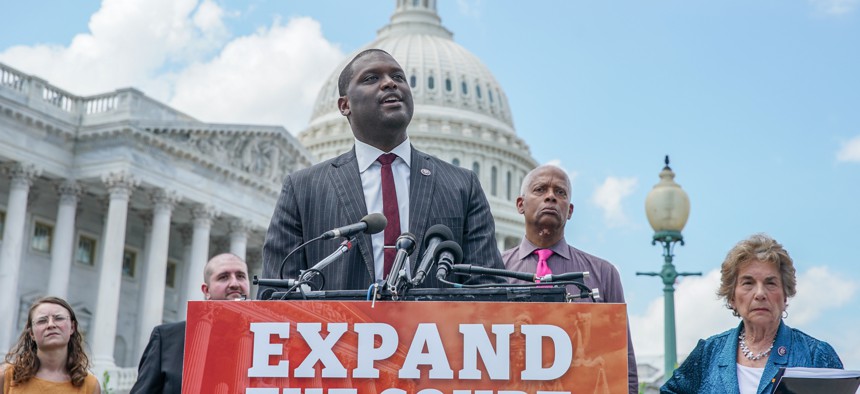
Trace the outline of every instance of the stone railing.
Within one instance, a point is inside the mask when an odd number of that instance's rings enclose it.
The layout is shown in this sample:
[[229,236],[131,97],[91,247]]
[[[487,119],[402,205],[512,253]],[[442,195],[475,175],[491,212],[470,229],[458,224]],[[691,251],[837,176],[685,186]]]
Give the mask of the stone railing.
[[[122,394],[129,393],[131,389],[136,381],[138,371],[136,367],[128,368],[115,367],[105,371],[109,377],[108,387],[109,387],[111,393],[116,394]],[[104,375],[98,376],[100,385],[104,386]]]
[[83,111],[85,115],[109,112],[117,108],[118,104],[118,97],[117,92],[86,97],[83,102]]
[[23,91],[24,80],[27,76],[23,74],[0,63],[0,85],[7,88],[17,91]]
[[123,118],[136,118],[135,113],[146,119],[194,121],[193,118],[146,96],[140,91],[130,88],[120,89],[113,92],[90,96],[77,96],[56,87],[37,77],[25,74],[0,62],[0,94],[31,108],[48,113],[73,124],[92,124],[112,121],[114,116]]

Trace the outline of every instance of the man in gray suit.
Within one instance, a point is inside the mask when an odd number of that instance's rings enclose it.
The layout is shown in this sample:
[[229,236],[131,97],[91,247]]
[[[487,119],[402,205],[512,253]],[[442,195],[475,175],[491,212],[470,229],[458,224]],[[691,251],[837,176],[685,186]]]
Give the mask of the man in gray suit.
[[[338,107],[342,115],[347,117],[355,138],[355,148],[340,156],[287,175],[263,245],[264,277],[294,279],[335,250],[341,241],[336,239],[313,243],[294,253],[281,267],[283,259],[299,245],[331,229],[359,222],[368,213],[385,212],[389,223],[401,223],[395,234],[410,232],[416,236],[418,246],[411,256],[413,271],[423,253],[424,234],[433,224],[443,224],[452,230],[455,241],[462,246],[465,263],[503,269],[495,238],[495,229],[488,202],[475,174],[417,150],[411,146],[406,131],[413,114],[413,100],[405,72],[391,55],[379,49],[370,49],[357,54],[340,74]],[[360,234],[350,251],[340,260],[322,269],[326,290],[366,289],[374,282],[386,278],[384,250],[393,247],[391,240],[381,233],[373,235]],[[385,190],[386,170],[390,186],[392,177],[396,194],[396,215],[390,212],[391,204],[383,206]],[[504,282],[495,278],[480,276],[465,279],[468,284]],[[432,271],[421,287],[441,287]],[[383,156],[394,157],[385,170]]]

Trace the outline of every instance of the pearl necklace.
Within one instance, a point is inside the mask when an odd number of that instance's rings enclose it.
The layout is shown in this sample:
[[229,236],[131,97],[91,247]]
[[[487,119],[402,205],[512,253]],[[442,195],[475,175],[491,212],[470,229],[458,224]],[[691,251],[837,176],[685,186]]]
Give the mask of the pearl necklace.
[[748,347],[746,343],[746,338],[745,331],[742,331],[739,336],[739,345],[741,351],[745,357],[752,361],[756,361],[763,358],[767,357],[772,350],[775,339],[775,337],[768,349],[760,353],[756,354],[751,351]]

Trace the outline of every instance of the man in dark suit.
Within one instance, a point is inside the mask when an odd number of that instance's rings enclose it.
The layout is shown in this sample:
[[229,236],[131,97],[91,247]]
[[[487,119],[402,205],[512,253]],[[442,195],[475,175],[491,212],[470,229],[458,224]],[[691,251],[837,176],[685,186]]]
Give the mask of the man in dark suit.
[[[342,259],[322,269],[326,290],[367,289],[371,283],[388,277],[384,254],[393,254],[394,243],[390,235],[410,232],[416,236],[418,246],[411,256],[411,269],[415,270],[419,256],[423,255],[423,238],[428,228],[435,224],[443,224],[452,230],[455,241],[462,246],[465,263],[502,269],[501,256],[496,244],[494,223],[487,200],[475,174],[417,150],[411,146],[406,131],[413,114],[413,99],[404,71],[391,55],[379,49],[371,49],[357,54],[340,74],[338,107],[342,115],[347,117],[355,138],[354,149],[335,158],[290,174],[286,178],[268,230],[263,249],[264,277],[294,279],[335,250],[341,241],[336,239],[313,243],[298,251],[286,261],[281,262],[293,249],[331,229],[359,222],[367,213],[384,212],[389,225],[383,233],[357,236],[354,246]],[[466,283],[497,283],[497,278],[478,276],[467,279]],[[441,287],[432,271],[423,283],[423,287]],[[396,197],[386,192],[386,170],[389,184],[393,181]],[[396,198],[396,208],[390,204]]]
[[[154,327],[150,340],[140,360],[137,380],[131,390],[131,394],[181,393],[186,321],[164,324]],[[216,256],[209,260],[204,269],[204,282],[201,287],[206,300],[233,300],[246,298],[249,290],[249,282],[246,263],[238,256],[230,253],[225,253]]]

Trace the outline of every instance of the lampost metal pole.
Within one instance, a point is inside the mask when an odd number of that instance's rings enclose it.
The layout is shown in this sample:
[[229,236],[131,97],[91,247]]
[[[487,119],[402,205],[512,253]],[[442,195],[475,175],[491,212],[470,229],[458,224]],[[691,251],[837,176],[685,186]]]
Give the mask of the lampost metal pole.
[[665,166],[659,174],[660,180],[649,193],[645,202],[646,213],[649,223],[655,232],[652,239],[652,246],[659,242],[663,249],[664,263],[661,272],[637,272],[637,275],[658,276],[662,279],[664,286],[664,345],[665,349],[664,360],[664,379],[670,379],[677,363],[676,334],[674,296],[674,286],[678,276],[701,275],[701,273],[680,273],[676,271],[673,262],[673,249],[676,244],[684,245],[683,237],[681,233],[689,217],[690,205],[688,196],[678,184],[674,182],[675,174],[669,166],[669,159],[668,154],[665,158]]
[[682,276],[701,275],[701,273],[677,272],[673,263],[673,250],[676,243],[684,244],[682,233],[675,231],[660,231],[655,233],[652,242],[653,246],[659,241],[663,249],[664,264],[660,272],[637,272],[637,275],[646,276],[660,276],[664,285],[664,374],[664,379],[668,379],[671,375],[677,363],[676,334],[674,295],[674,285],[677,277]]

